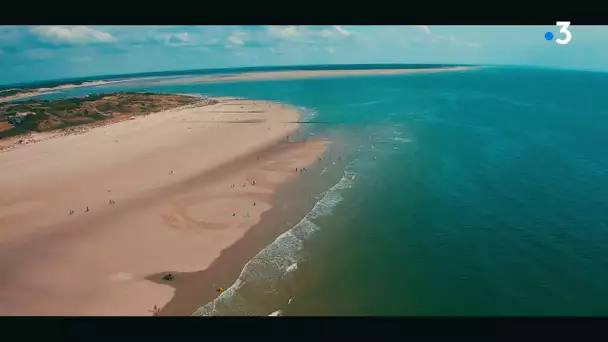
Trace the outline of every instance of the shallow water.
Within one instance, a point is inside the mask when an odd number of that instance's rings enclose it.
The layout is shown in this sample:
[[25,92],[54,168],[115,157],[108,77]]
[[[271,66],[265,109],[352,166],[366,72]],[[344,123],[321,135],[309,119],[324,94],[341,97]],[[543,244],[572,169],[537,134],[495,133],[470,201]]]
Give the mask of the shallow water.
[[[504,68],[445,73],[171,85],[134,88],[144,90],[242,97],[279,101],[307,109],[310,123],[302,125],[306,135],[329,136],[335,141],[330,155],[344,158],[332,161],[326,175],[308,181],[326,182],[327,193],[306,194],[318,201],[313,210],[290,230],[262,252],[243,271],[241,282],[208,306],[208,313],[269,314],[279,309],[285,315],[608,315],[608,273],[608,239],[607,228],[608,198],[608,103],[603,100],[608,86],[608,74],[581,72]],[[60,96],[88,93],[92,90],[74,89]],[[103,87],[103,92],[133,88]],[[245,297],[232,294],[239,286]]]

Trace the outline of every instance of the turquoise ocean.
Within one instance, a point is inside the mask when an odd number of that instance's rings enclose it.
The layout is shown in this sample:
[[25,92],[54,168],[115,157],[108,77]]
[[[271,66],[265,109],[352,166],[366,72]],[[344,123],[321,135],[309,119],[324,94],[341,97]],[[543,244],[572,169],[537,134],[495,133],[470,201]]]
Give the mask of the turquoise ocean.
[[315,175],[304,178],[285,203],[308,206],[307,212],[285,223],[287,231],[247,264],[238,282],[213,302],[202,307],[205,314],[268,314],[274,311],[286,315],[608,315],[608,127],[608,74],[525,68],[493,67],[466,71],[405,75],[363,76],[126,87],[79,88],[44,96],[48,98],[80,95],[97,91],[138,90],[242,97],[283,102],[301,109],[303,136],[331,138],[333,143],[324,161],[311,168]]

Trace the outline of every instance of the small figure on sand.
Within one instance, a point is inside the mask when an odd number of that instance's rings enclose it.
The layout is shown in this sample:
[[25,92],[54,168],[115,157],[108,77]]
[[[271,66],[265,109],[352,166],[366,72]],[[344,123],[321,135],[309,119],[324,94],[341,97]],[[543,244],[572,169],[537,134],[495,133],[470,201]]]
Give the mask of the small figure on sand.
[[153,314],[153,316],[159,316],[160,314],[160,308],[156,305],[155,304],[152,310],[147,310]]
[[171,169],[170,174],[173,174],[173,170],[172,171]]
[[174,276],[170,273],[165,274],[162,278],[162,279],[166,281],[170,281],[174,279]]
[[114,200],[110,199],[109,202],[109,204],[114,204],[115,203]]
[[252,182],[252,185],[255,185],[256,183],[256,182],[254,179]]
[[74,214],[74,210],[70,210],[69,213],[69,215],[73,215]]
[[232,183],[231,188],[234,188],[236,186],[233,184]]
[[85,212],[89,212],[89,207],[87,206],[85,210]]
[[220,287],[217,288],[216,291],[221,293],[225,291],[225,289],[224,288],[220,286]]
[[254,201],[253,206],[256,206],[256,203]]
[[236,215],[234,212],[232,216],[235,217]]
[[109,189],[107,189],[107,192],[111,192],[111,190]]
[[298,172],[298,168],[296,166],[296,172]]

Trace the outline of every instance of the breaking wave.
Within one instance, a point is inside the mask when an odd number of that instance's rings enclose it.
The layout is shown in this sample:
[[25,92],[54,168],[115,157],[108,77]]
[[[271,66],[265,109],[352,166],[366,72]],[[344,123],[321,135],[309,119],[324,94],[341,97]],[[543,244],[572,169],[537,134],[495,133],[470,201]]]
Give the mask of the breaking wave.
[[355,178],[354,172],[344,171],[342,177],[337,183],[324,193],[322,197],[313,207],[297,224],[277,238],[249,261],[244,267],[237,281],[214,300],[200,307],[193,315],[198,316],[230,316],[267,315],[270,311],[272,316],[282,315],[280,307],[286,304],[286,297],[291,302],[289,291],[290,284],[293,284],[293,275],[298,267],[298,262],[307,259],[303,249],[303,244],[322,228],[313,222],[317,218],[330,215],[337,204],[344,199],[339,193],[351,187]]

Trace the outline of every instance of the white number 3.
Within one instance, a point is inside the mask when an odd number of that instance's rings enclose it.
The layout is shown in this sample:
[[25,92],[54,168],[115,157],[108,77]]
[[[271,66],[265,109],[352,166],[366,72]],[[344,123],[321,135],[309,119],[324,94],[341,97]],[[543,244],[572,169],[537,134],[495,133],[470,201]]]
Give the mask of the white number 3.
[[560,29],[560,33],[564,33],[566,37],[564,38],[566,39],[557,38],[556,41],[559,44],[563,45],[567,44],[571,41],[572,37],[571,33],[568,29],[570,25],[570,22],[566,21],[557,21],[556,25],[561,27]]

